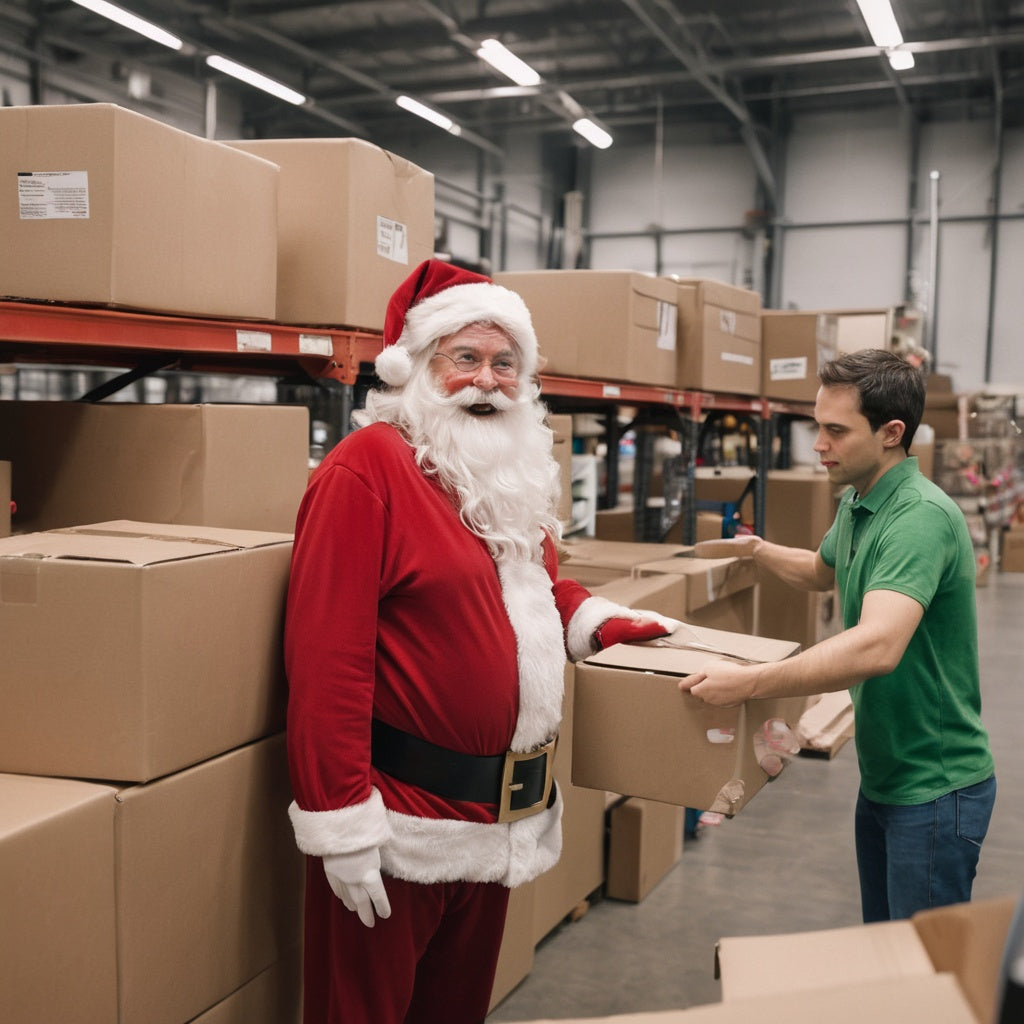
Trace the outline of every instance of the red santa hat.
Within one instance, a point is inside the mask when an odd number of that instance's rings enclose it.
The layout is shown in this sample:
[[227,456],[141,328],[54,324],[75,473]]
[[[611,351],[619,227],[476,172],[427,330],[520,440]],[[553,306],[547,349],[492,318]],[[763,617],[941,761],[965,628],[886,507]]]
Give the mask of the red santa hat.
[[384,348],[375,360],[375,369],[378,377],[388,386],[401,387],[409,381],[412,369],[411,356],[427,349],[432,343],[472,323],[491,322],[503,329],[516,342],[522,361],[522,376],[529,377],[536,373],[538,346],[528,309],[519,294],[494,283],[489,277],[431,258],[420,264],[399,287],[390,299],[386,312],[383,340]]

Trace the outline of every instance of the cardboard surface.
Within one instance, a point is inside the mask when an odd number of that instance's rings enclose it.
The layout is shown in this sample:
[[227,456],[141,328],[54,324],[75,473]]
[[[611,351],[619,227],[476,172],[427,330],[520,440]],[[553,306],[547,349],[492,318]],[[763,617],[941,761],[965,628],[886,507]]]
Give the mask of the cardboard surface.
[[599,585],[632,575],[636,566],[644,562],[685,554],[693,549],[682,545],[589,539],[576,539],[562,543],[564,559],[560,566],[560,576],[574,579],[587,587]]
[[302,950],[296,949],[210,1009],[192,1020],[189,1024],[301,1024],[302,996]]
[[11,531],[11,504],[12,496],[11,465],[9,461],[0,460],[0,537],[8,536]]
[[751,701],[734,708],[715,708],[678,691],[678,678],[724,656],[778,661],[798,652],[800,645],[700,627],[684,626],[670,640],[698,645],[689,649],[665,646],[663,641],[610,647],[577,664],[574,710],[573,783],[579,785],[732,815],[738,812],[771,777],[760,764],[765,751],[763,744],[775,736],[769,725],[780,720],[794,726],[803,707],[803,698]]
[[0,109],[0,178],[4,183],[4,200],[0,205],[0,297],[110,306],[207,317],[274,319],[276,307],[277,250],[276,237],[278,168],[269,162],[109,103],[28,106]]
[[678,387],[746,395],[759,395],[761,382],[761,296],[757,292],[709,279],[679,279],[677,293],[679,349]]
[[572,460],[573,418],[570,414],[550,414],[548,418],[548,424],[552,431],[552,452],[559,469],[560,492],[557,512],[559,520],[567,527],[572,521]]
[[183,772],[118,792],[116,804],[118,961],[120,984],[120,1024],[179,1024],[211,1008],[301,944],[305,857],[296,849],[286,809],[291,798],[283,732],[270,738],[235,750]]
[[113,788],[74,781],[0,774],[0,1019],[9,1024],[111,1022],[117,1020],[117,981],[114,871]]
[[0,663],[0,771],[139,782],[172,772],[283,728],[286,699],[281,637],[292,535],[120,521],[63,531],[13,536],[0,541],[0,632],[4,637],[4,657]]
[[528,975],[533,966],[535,945],[533,919],[536,902],[532,883],[511,889],[503,936],[489,1008],[493,1009]]
[[303,407],[259,405],[85,403],[38,401],[0,401],[0,458],[11,459],[18,488],[18,511],[13,520],[15,532],[24,533],[117,519],[291,532],[308,477],[308,411]]
[[494,282],[519,293],[529,309],[542,357],[547,360],[543,373],[671,387],[677,386],[677,357],[676,286],[669,280],[631,271],[547,270],[527,272],[501,272],[493,275]]
[[688,555],[667,557],[636,565],[633,571],[636,576],[647,576],[661,574],[678,575],[686,581],[686,592],[685,617],[688,622],[692,614],[705,606],[754,587],[758,581],[757,569],[751,558],[720,558],[716,559],[696,558]]
[[679,862],[683,848],[684,808],[640,798],[626,798],[609,810],[609,838],[608,861],[605,895],[609,898],[638,903],[646,898],[671,869]]
[[761,391],[765,397],[785,401],[814,403],[818,389],[817,372],[823,363],[835,357],[838,350],[837,336],[838,324],[834,315],[825,313],[764,310],[762,314],[763,364]]
[[[864,985],[835,987],[826,990],[788,993],[777,999],[755,999],[697,1006],[685,1009],[563,1020],[557,1024],[824,1024],[863,1024],[868,1021],[890,1024],[978,1024],[953,976],[947,973],[913,978],[892,979]],[[556,1024],[556,1022],[537,1020],[532,1024]]]
[[392,293],[419,263],[434,256],[434,177],[415,164],[362,139],[339,139],[292,139],[232,141],[229,146],[269,160],[280,167],[279,189],[277,319],[283,323],[355,327],[382,331],[387,303]]
[[1000,569],[1005,572],[1024,572],[1024,526],[1014,526],[1002,533],[1001,540]]

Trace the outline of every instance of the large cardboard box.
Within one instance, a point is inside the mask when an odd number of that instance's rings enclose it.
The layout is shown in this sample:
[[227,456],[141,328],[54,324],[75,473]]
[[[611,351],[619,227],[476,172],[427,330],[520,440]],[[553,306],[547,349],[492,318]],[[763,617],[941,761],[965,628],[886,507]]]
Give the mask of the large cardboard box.
[[551,270],[528,272],[502,272],[494,275],[494,281],[520,294],[529,309],[545,363],[543,373],[661,386],[675,388],[677,376],[676,284],[665,279],[629,271]]
[[560,566],[560,575],[574,579],[587,587],[595,586],[632,575],[635,567],[644,562],[665,558],[692,550],[682,545],[589,539],[577,539],[563,543],[563,560]]
[[394,154],[361,139],[335,139],[284,139],[229,142],[230,146],[266,159],[280,167],[278,230],[277,320],[289,324],[340,325],[381,330],[389,297],[413,269],[434,253],[434,175]]
[[7,1024],[38,1024],[45,1021],[66,1024],[96,1024],[117,1021],[117,982],[114,859],[113,799],[109,788],[75,781],[15,775],[0,775],[0,962],[0,1019]]
[[[986,900],[923,911],[906,920],[792,934],[722,938],[715,953],[722,984],[723,1001],[759,999],[767,1002],[784,1001],[800,994],[841,985],[869,987],[888,982],[904,982],[945,972],[954,974],[971,1008],[970,1020],[985,1024],[995,1019],[997,985],[1002,955],[1016,904],[1016,897]],[[902,1016],[878,1018],[902,1021]]]
[[0,630],[5,654],[0,661],[0,771],[123,781],[144,781],[172,772],[282,728],[286,698],[281,639],[292,535],[121,521],[51,532],[14,536],[0,540]]
[[1024,525],[1014,525],[1010,529],[1003,531],[1001,539],[1000,570],[1006,572],[1024,572]]
[[678,387],[746,395],[760,394],[762,337],[760,315],[762,302],[760,293],[709,279],[679,279],[677,292],[679,349]]
[[503,934],[489,1008],[493,1009],[529,974],[533,966],[535,946],[534,914],[536,903],[533,882],[511,889]]
[[662,574],[677,575],[686,582],[686,593],[683,618],[688,622],[692,621],[694,614],[706,606],[749,590],[756,586],[758,578],[755,564],[748,558],[693,558],[692,550],[686,553],[641,563],[634,567],[634,574],[641,577]]
[[683,846],[684,808],[639,798],[624,798],[609,810],[609,851],[605,894],[609,898],[632,902],[641,902],[681,859]]
[[761,319],[763,347],[761,393],[767,398],[785,401],[814,403],[818,388],[817,372],[821,365],[835,357],[838,351],[838,323],[835,315],[827,313],[763,310]]
[[796,724],[803,706],[803,698],[750,701],[733,708],[715,708],[678,691],[678,679],[721,657],[775,662],[798,652],[799,644],[686,625],[669,637],[650,644],[614,645],[577,664],[574,712],[573,784],[731,815],[736,813],[773,777],[761,763],[777,774],[794,749],[777,723]]
[[925,976],[882,981],[869,985],[846,985],[813,991],[788,993],[777,1000],[746,999],[674,1010],[643,1012],[601,1017],[533,1021],[533,1024],[753,1024],[863,1024],[864,1020],[889,1024],[990,1024],[975,1018],[954,976],[944,973]]
[[169,405],[0,401],[0,458],[11,460],[18,489],[14,530],[30,532],[118,519],[210,526],[291,533],[308,478],[308,412],[304,407],[245,405]]
[[297,949],[283,959],[274,964],[210,1009],[192,1020],[189,1024],[301,1024],[302,1010],[302,950]]
[[278,168],[269,162],[117,106],[101,104],[45,105],[0,109],[0,179],[5,185],[0,211],[0,297],[114,306],[156,312],[245,319],[274,319],[276,308],[277,253],[276,238]]

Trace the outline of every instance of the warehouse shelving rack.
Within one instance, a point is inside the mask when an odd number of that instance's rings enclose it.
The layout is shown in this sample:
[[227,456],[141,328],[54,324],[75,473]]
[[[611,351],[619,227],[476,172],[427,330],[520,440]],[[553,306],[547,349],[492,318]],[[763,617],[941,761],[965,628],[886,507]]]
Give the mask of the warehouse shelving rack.
[[[342,388],[342,421],[347,424],[356,385],[371,376],[373,360],[382,347],[382,334],[358,329],[303,327],[268,322],[210,319],[48,303],[0,300],[0,361],[36,364],[86,364],[118,367],[124,371],[81,398],[96,402],[135,381],[159,370],[285,376],[297,374],[314,382],[327,381]],[[666,419],[683,435],[686,458],[684,494],[692,498],[698,436],[702,417],[709,412],[736,412],[758,417],[758,460],[754,493],[756,527],[764,522],[764,482],[775,433],[788,417],[809,416],[809,407],[743,396],[569,377],[541,375],[542,394],[555,411],[595,411],[604,416],[608,449],[605,502],[613,505],[619,489],[617,454],[622,431],[618,416],[621,408],[637,408],[649,417]],[[638,537],[643,539],[650,465],[642,452],[634,487]],[[692,544],[696,529],[696,503],[683,499],[682,542]]]

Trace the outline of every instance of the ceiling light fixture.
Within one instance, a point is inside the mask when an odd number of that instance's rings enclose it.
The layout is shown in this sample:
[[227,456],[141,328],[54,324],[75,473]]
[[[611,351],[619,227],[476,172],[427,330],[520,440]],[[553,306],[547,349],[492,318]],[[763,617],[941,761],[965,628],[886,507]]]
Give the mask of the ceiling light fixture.
[[215,69],[266,92],[289,103],[298,106],[305,104],[308,100],[303,94],[259,72],[216,54],[206,57],[206,64]]
[[612,135],[602,128],[590,119],[585,117],[576,120],[572,126],[575,131],[597,148],[605,149],[611,146],[613,141]]
[[914,67],[915,63],[914,55],[911,51],[898,47],[887,50],[886,54],[892,68],[897,71],[908,70]]
[[862,15],[875,45],[887,49],[899,46],[904,41],[891,6],[889,0],[856,0]]
[[395,101],[399,107],[424,119],[450,133],[457,136],[461,134],[461,127],[445,115],[422,103],[406,95],[398,95]]
[[491,38],[484,40],[476,51],[476,55],[517,84],[521,86],[535,86],[541,82],[541,76],[535,70],[509,50],[499,40]]
[[72,0],[77,4],[124,27],[128,28],[156,42],[175,50],[183,50],[184,44],[182,40],[158,26],[135,15],[105,0]]

